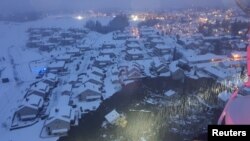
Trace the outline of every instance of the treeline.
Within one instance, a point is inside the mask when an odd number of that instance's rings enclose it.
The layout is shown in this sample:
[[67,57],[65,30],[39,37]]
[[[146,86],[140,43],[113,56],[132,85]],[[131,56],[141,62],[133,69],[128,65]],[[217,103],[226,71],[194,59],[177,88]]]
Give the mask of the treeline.
[[160,23],[161,21],[157,19],[148,19],[139,23],[138,24],[139,27],[144,26],[146,26],[151,27],[156,25]]
[[39,12],[28,12],[24,13],[18,13],[6,15],[1,15],[0,13],[0,21],[4,21],[17,22],[21,22],[32,21],[40,19],[44,17],[44,14]]
[[94,31],[104,34],[114,31],[119,30],[124,30],[125,28],[125,27],[129,26],[129,20],[127,16],[122,14],[123,15],[118,15],[110,21],[108,25],[102,25],[100,21],[96,21],[90,20],[86,22],[85,27],[93,31]]

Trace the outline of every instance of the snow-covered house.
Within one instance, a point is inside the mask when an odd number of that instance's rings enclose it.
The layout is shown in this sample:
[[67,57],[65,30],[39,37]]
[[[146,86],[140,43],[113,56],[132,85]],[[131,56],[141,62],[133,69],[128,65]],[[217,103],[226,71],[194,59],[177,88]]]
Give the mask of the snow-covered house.
[[104,70],[98,67],[94,66],[90,67],[89,73],[87,74],[92,73],[95,75],[101,76],[103,79],[106,75],[106,74]]
[[19,119],[20,120],[25,121],[30,120],[34,120],[38,115],[41,110],[42,110],[43,106],[43,102],[44,102],[42,97],[35,95],[30,95],[28,96],[24,99],[22,103],[18,108],[15,113],[16,115]]
[[73,45],[76,41],[77,40],[71,37],[66,37],[68,38],[62,38],[60,41],[60,45],[64,46]]
[[115,58],[116,56],[114,49],[104,49],[100,50],[100,51],[99,55],[102,56],[108,55],[112,58]]
[[171,47],[165,44],[157,44],[154,48],[154,54],[158,55],[156,56],[163,55],[170,53],[172,49]]
[[113,64],[113,59],[109,56],[111,55],[103,55],[96,57],[94,63],[95,66],[102,68],[110,65]]
[[41,82],[35,83],[30,87],[30,88],[28,92],[28,95],[36,95],[41,97],[44,98],[48,95],[50,91],[50,87],[49,84],[47,84],[43,82],[39,81]]
[[55,60],[58,61],[65,61],[66,63],[71,62],[71,54],[61,54],[57,56],[56,56]]
[[66,135],[70,128],[70,125],[74,123],[75,121],[75,116],[69,105],[70,96],[66,95],[62,95],[64,96],[61,96],[56,106],[54,107],[50,110],[49,116],[45,122],[44,126],[46,130],[49,135],[55,135],[62,136]]
[[176,92],[172,90],[169,90],[165,92],[164,95],[168,97],[171,97],[175,95],[176,93]]
[[143,53],[141,50],[137,49],[130,49],[132,50],[127,50],[126,53],[125,59],[128,60],[139,60],[144,58]]
[[82,52],[91,50],[91,49],[90,45],[86,44],[82,45],[82,44],[76,46],[81,52],[82,50]]
[[62,85],[60,91],[61,91],[61,95],[66,95],[70,96],[72,92],[72,85],[67,83],[67,84]]
[[79,56],[81,54],[80,49],[74,47],[70,47],[69,49],[68,47],[66,53],[73,56]]
[[140,28],[140,37],[144,38],[148,38],[148,37],[156,34],[156,32],[154,28],[152,27],[146,27],[144,26]]
[[126,48],[127,50],[134,49],[140,49],[140,45],[139,42],[131,42],[126,44]]
[[85,84],[77,88],[74,88],[73,91],[73,95],[76,99],[77,97],[79,101],[89,101],[99,99],[101,98],[102,94],[100,90],[98,85],[91,84],[89,83],[85,83]]
[[45,51],[49,52],[55,48],[56,46],[56,44],[52,43],[42,43],[44,44],[40,46],[39,49],[41,51]]
[[215,62],[219,62],[224,60],[227,59],[225,56],[217,55],[209,53],[208,54],[200,55],[196,55],[190,54],[190,55],[185,57],[184,60],[185,58],[187,62],[193,64],[204,63]]
[[48,64],[48,68],[49,72],[62,72],[67,70],[67,68],[65,66],[66,62],[64,61],[55,61],[53,62],[52,62]]
[[56,86],[58,82],[58,78],[57,75],[52,73],[47,73],[49,74],[46,74],[43,80],[43,82],[47,84],[52,88]]
[[150,42],[150,46],[153,46],[154,47],[158,45],[164,45],[165,44],[164,40],[160,37],[154,37],[150,38],[149,36],[148,41]]
[[85,82],[89,82],[92,83],[96,85],[103,86],[103,77],[102,77],[98,75],[96,75],[92,73],[88,74],[87,75],[87,81]]
[[132,66],[128,68],[127,73],[127,79],[130,79],[128,80],[132,79],[136,79],[144,77],[143,73],[140,68],[139,68],[135,66]]
[[114,110],[112,111],[106,115],[105,114],[105,119],[111,124],[115,124],[117,121],[121,116],[116,110]]
[[102,49],[115,49],[116,48],[115,44],[112,44],[104,43],[101,48]]

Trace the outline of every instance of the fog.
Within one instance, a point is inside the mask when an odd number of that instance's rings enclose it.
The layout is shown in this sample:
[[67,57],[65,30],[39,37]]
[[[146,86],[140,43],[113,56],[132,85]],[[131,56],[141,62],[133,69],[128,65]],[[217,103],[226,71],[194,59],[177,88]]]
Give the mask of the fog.
[[133,10],[143,10],[166,9],[184,8],[189,7],[226,7],[235,5],[234,0],[0,0],[0,11],[2,14],[11,13],[21,12],[40,11],[62,11],[66,10],[71,11],[83,10],[100,9],[110,9]]

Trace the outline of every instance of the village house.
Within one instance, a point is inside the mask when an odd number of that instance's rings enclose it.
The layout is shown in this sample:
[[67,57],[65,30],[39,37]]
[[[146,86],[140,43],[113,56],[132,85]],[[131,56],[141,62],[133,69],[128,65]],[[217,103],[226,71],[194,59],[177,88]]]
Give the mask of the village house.
[[108,55],[112,58],[116,58],[116,55],[114,49],[103,49],[101,50],[100,51],[99,56],[103,56]]
[[30,88],[28,92],[28,95],[36,95],[42,97],[42,98],[46,98],[50,91],[50,85],[46,83],[39,81],[41,82],[34,83]]
[[44,126],[46,131],[47,131],[48,135],[61,136],[65,136],[69,130],[71,125],[74,124],[75,120],[76,120],[75,115],[71,109],[71,108],[69,105],[69,101],[70,97],[66,95],[64,95],[59,98],[59,101],[55,107],[53,107],[50,111],[49,116],[45,122]]
[[103,55],[96,57],[94,63],[95,66],[98,67],[102,68],[110,65],[113,64],[114,61],[113,60],[110,56],[111,55]]
[[57,61],[66,61],[64,62],[68,63],[72,61],[72,57],[71,56],[73,55],[69,54],[60,54],[56,56],[55,59]]
[[53,72],[51,73],[56,72],[54,73],[59,72],[63,72],[67,70],[66,65],[65,67],[66,63],[65,61],[53,61],[55,62],[51,62],[48,64],[48,68],[49,72]]
[[18,108],[15,113],[19,120],[24,121],[30,120],[34,120],[38,115],[41,110],[42,110],[43,106],[43,102],[44,102],[42,97],[35,95],[30,95],[28,96],[24,99],[22,103]]
[[58,79],[57,75],[52,73],[47,73],[49,74],[46,74],[43,80],[43,82],[49,85],[51,87],[49,88],[54,88],[57,84],[58,83]]
[[106,43],[104,43],[101,48],[102,49],[115,49],[116,48],[115,44],[111,44],[110,42],[110,44]]
[[126,53],[125,59],[128,60],[139,60],[144,58],[143,53],[141,50],[137,49],[130,49],[132,50],[127,50]]
[[79,56],[81,54],[80,49],[74,47],[70,47],[66,49],[66,53],[72,56]]
[[80,101],[91,101],[99,99],[101,99],[102,94],[100,90],[100,87],[97,85],[89,83],[86,83],[78,88],[74,88],[73,90],[73,94],[74,98],[76,98]]
[[193,64],[205,63],[214,62],[219,62],[226,59],[226,57],[225,56],[217,55],[209,53],[208,54],[200,55],[195,55],[189,54],[191,55],[187,56],[184,58],[188,63]]
[[67,83],[67,84],[62,85],[60,91],[61,91],[61,95],[66,95],[71,96],[72,92],[72,87],[73,89],[72,85]]
[[88,51],[92,49],[91,48],[90,45],[86,44],[80,44],[76,45],[76,47],[77,48],[82,52]]
[[91,66],[89,72],[88,70],[89,73],[87,74],[92,73],[95,75],[97,75],[103,78],[105,78],[106,74],[104,70],[100,68],[95,66]]
[[52,43],[44,43],[43,45],[38,48],[40,49],[38,50],[43,51],[49,52],[52,51],[54,48],[55,50],[56,44]]
[[98,85],[102,87],[103,86],[103,82],[104,78],[98,75],[96,75],[92,73],[88,74],[87,75],[87,82],[90,82],[96,85]]
[[163,44],[157,44],[154,48],[154,54],[158,56],[160,56],[171,53],[172,48],[170,46]]

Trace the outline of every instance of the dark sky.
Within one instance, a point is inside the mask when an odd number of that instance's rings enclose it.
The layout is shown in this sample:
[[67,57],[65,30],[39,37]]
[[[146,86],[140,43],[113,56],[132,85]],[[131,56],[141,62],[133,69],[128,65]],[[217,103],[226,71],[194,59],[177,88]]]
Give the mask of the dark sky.
[[2,13],[21,12],[32,11],[37,10],[35,11],[68,10],[74,10],[85,9],[85,10],[92,9],[104,9],[109,8],[137,10],[152,9],[157,9],[161,8],[162,9],[177,8],[197,6],[201,6],[205,7],[210,6],[222,6],[235,5],[233,0],[0,0],[0,12]]

